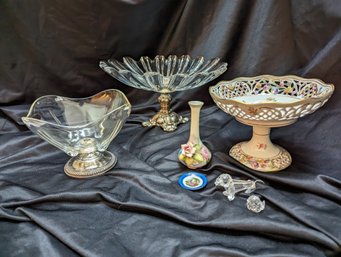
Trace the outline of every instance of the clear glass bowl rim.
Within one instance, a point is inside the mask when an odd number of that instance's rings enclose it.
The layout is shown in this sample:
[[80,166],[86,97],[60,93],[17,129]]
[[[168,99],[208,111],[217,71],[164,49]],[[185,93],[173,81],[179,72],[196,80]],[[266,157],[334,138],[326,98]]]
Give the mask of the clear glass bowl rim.
[[[114,112],[122,108],[129,107],[129,114],[131,110],[131,105],[128,99],[125,94],[121,91],[116,89],[108,89],[99,92],[93,95],[86,97],[79,98],[71,97],[67,97],[55,95],[45,95],[38,98],[31,104],[28,114],[22,118],[22,119],[26,125],[25,119],[26,120],[30,121],[37,121],[42,123],[51,125],[55,127],[65,128],[70,129],[78,129],[82,128],[87,127],[96,123],[108,116],[112,114]],[[78,100],[89,99],[105,92],[116,92],[118,93],[124,98],[125,102],[124,104],[114,109],[102,116],[95,120],[85,124],[79,125],[68,126],[66,125],[62,125],[50,122],[44,121],[43,120],[30,117],[31,114],[32,116],[33,109],[37,102],[42,99],[49,97],[63,97],[64,99],[73,100]]]

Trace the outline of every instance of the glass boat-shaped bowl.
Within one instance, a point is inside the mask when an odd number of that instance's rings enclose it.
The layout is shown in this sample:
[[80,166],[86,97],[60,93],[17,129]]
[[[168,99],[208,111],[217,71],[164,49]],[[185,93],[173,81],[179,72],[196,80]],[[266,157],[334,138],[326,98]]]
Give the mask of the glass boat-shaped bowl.
[[278,171],[287,168],[291,163],[291,156],[286,150],[279,146],[272,144],[269,134],[272,127],[279,127],[289,125],[293,123],[299,118],[312,113],[325,104],[332,94],[334,90],[334,86],[317,79],[308,79],[295,76],[282,76],[282,77],[267,75],[262,76],[237,78],[231,81],[224,81],[220,82],[215,86],[210,87],[209,91],[214,101],[220,109],[233,116],[240,122],[247,125],[253,126],[253,135],[251,140],[247,142],[241,142],[231,148],[230,152],[230,156],[251,169],[267,172],[268,171]]
[[131,106],[125,95],[120,90],[109,89],[87,98],[70,98],[52,95],[44,96],[37,99],[32,105],[27,116],[22,118],[23,122],[27,125],[30,130],[51,144],[59,148],[72,157],[65,165],[64,170],[67,175],[77,178],[85,178],[100,175],[112,168],[117,163],[117,158],[111,153],[106,150],[110,143],[120,131],[131,111]]
[[101,61],[99,65],[103,70],[118,80],[132,87],[156,92],[161,94],[159,99],[161,110],[148,121],[143,123],[144,126],[158,126],[162,127],[164,131],[174,131],[179,123],[183,123],[189,120],[181,116],[170,110],[170,104],[171,98],[170,93],[195,88],[203,85],[216,78],[226,71],[227,67],[227,63],[221,62],[219,58],[207,60],[202,57],[192,58],[188,55],[184,55],[180,57],[173,55],[167,57],[159,55],[152,59],[146,56],[141,57],[139,62],[129,57],[124,57],[122,62],[112,59],[105,61]]

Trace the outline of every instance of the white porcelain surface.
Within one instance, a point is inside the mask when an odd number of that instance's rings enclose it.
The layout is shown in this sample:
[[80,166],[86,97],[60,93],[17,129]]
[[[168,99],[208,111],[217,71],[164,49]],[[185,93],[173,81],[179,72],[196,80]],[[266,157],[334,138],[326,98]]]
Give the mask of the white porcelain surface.
[[302,97],[296,96],[279,95],[271,94],[260,94],[258,95],[248,95],[231,98],[232,99],[246,104],[250,104],[269,103],[290,103],[294,102],[299,101],[303,98]]

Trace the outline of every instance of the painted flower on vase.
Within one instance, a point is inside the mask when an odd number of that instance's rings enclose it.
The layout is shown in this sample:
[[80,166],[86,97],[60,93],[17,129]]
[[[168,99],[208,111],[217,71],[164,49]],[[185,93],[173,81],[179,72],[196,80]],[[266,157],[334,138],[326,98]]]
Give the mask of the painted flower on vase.
[[201,154],[203,155],[204,159],[209,160],[211,159],[211,154],[208,149],[204,146],[203,146],[201,150]]

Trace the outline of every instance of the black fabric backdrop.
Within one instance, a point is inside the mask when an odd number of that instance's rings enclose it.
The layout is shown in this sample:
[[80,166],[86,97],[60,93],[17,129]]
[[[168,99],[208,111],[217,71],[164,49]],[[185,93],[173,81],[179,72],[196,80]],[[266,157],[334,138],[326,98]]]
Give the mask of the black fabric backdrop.
[[[340,88],[341,20],[341,1],[274,1],[268,0],[246,1],[190,0],[186,1],[166,0],[66,1],[1,0],[0,5],[0,242],[0,257],[17,256],[113,256],[118,257],[133,256],[335,256],[341,251],[341,92]],[[260,173],[243,167],[232,160],[227,153],[232,145],[250,137],[252,129],[237,122],[214,105],[208,93],[208,87],[219,80],[225,80],[240,76],[252,76],[262,74],[291,74],[319,78],[336,86],[335,93],[323,108],[287,127],[272,130],[272,140],[288,149],[293,156],[293,163],[287,170],[276,173]],[[187,169],[177,161],[176,153],[181,143],[186,143],[189,133],[189,124],[181,125],[176,132],[167,133],[158,128],[142,128],[140,124],[158,110],[157,94],[131,88],[120,83],[102,71],[97,65],[101,59],[158,55],[189,54],[193,56],[202,55],[207,58],[220,57],[229,63],[228,71],[216,80],[200,88],[173,95],[172,108],[178,112],[189,116],[188,99],[203,100],[205,105],[201,115],[201,134],[204,142],[212,151],[214,157],[208,166],[200,171],[208,176],[208,187],[198,192],[186,191],[177,185],[178,176]],[[71,179],[62,172],[68,156],[31,133],[19,119],[27,113],[30,104],[39,96],[50,94],[77,97],[88,96],[108,88],[117,88],[126,93],[133,106],[132,114],[122,130],[109,147],[119,160],[115,168],[104,176],[86,180]],[[261,179],[267,183],[257,191],[266,199],[266,209],[260,214],[251,213],[245,208],[246,196],[240,195],[231,203],[214,186],[215,177],[226,171],[235,177]]]

